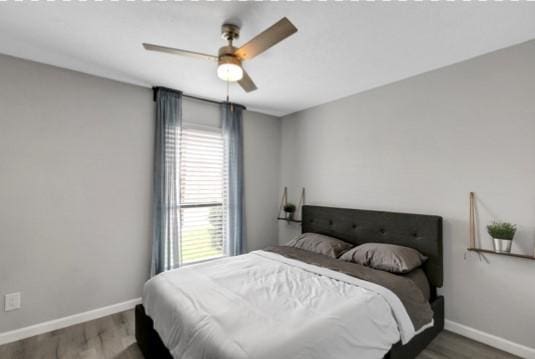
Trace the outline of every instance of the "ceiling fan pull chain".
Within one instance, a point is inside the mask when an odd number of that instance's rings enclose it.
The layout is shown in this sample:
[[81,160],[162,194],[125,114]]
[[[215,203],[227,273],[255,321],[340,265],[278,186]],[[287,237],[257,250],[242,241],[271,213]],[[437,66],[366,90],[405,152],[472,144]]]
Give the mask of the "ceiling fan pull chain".
[[230,104],[229,95],[229,89],[230,81],[226,81],[227,88],[227,92],[226,99],[227,104],[229,104],[230,110],[232,112],[234,112],[234,106],[231,102]]

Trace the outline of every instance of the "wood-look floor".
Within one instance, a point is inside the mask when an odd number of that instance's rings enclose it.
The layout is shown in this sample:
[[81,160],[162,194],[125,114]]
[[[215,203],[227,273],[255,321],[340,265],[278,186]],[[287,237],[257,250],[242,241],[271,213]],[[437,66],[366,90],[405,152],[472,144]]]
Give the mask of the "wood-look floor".
[[[30,338],[0,346],[0,359],[69,359],[73,358],[88,359],[144,359],[135,341],[134,334],[134,311],[128,311]],[[516,357],[444,330],[417,359],[483,359],[516,358]]]

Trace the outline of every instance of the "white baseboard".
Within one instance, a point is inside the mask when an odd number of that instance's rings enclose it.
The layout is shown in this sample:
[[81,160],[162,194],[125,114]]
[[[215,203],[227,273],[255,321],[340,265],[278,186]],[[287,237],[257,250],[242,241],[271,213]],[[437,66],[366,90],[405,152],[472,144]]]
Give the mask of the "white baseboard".
[[55,330],[78,324],[114,314],[134,308],[136,305],[141,303],[141,298],[137,298],[131,300],[104,307],[73,315],[45,322],[11,331],[0,333],[0,345],[16,341]]
[[523,358],[530,359],[535,359],[535,348],[528,347],[491,334],[448,320],[445,320],[445,329],[460,335],[474,340]]

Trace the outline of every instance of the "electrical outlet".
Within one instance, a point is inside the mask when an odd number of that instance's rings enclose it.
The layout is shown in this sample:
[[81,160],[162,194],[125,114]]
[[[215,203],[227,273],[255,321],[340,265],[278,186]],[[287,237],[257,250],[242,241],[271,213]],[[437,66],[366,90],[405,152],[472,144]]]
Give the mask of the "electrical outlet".
[[19,292],[15,293],[6,294],[5,297],[5,312],[9,311],[16,310],[21,308],[21,293]]

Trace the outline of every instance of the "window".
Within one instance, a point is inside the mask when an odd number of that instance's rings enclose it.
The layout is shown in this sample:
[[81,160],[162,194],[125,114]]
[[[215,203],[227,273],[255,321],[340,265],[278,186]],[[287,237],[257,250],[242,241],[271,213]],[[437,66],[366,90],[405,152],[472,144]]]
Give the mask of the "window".
[[179,149],[180,197],[180,222],[181,226],[180,245],[180,263],[185,264],[224,256],[225,218],[226,179],[224,163],[224,146],[222,133],[216,129],[210,130],[185,127],[182,130]]

